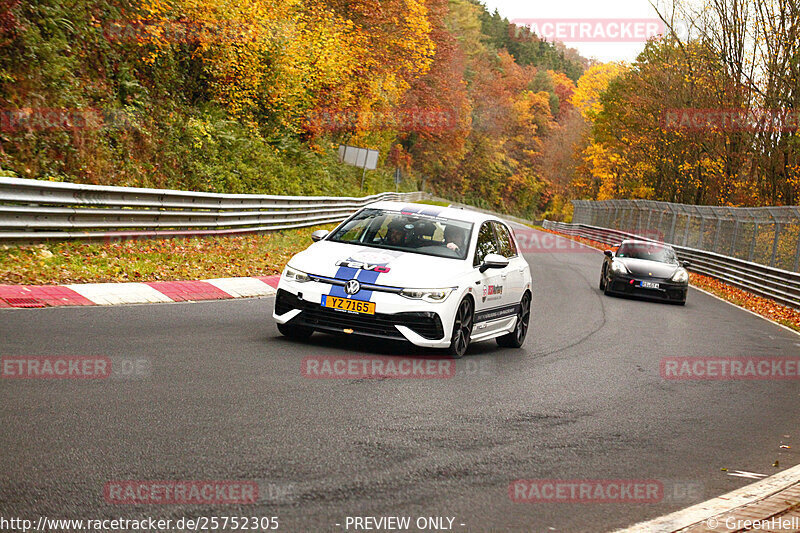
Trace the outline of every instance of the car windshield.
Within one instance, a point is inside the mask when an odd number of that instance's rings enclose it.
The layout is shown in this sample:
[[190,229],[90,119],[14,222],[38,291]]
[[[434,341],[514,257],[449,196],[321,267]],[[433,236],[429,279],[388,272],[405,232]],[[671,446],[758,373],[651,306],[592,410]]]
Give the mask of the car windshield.
[[380,209],[365,209],[349,219],[335,230],[328,240],[344,243],[430,255],[447,258],[466,259],[472,231],[472,223],[444,218],[417,214],[408,214]]
[[648,260],[664,263],[678,264],[678,260],[674,251],[671,247],[653,243],[638,242],[636,243],[625,243],[621,244],[616,254],[618,258],[628,258]]

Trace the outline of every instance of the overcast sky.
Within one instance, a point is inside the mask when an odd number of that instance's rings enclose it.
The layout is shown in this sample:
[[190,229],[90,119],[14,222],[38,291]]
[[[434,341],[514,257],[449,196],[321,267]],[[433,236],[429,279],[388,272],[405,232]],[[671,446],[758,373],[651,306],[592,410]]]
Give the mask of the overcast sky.
[[[610,2],[603,0],[482,0],[491,13],[497,9],[502,16],[510,19],[538,19],[542,18],[573,19],[657,19],[657,13],[647,0],[615,0]],[[601,61],[633,61],[644,46],[644,42],[565,42],[568,47],[575,48],[585,57],[589,58],[593,57]]]

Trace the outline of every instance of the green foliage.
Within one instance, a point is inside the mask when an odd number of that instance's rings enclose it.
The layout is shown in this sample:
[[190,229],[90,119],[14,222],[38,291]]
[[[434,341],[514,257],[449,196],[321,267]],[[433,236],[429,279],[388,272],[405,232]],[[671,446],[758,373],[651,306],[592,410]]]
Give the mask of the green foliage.
[[485,36],[485,42],[489,44],[496,49],[506,49],[516,60],[521,65],[533,65],[544,70],[553,70],[565,73],[569,78],[576,83],[586,68],[575,50],[567,50],[562,44],[556,45],[540,39],[527,28],[518,27],[501,16],[496,10],[491,14],[484,8],[481,13],[482,31]]

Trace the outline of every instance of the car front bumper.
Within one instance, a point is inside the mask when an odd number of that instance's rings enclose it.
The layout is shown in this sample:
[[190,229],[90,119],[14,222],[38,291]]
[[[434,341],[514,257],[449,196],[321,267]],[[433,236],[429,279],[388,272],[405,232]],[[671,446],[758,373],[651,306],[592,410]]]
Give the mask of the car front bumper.
[[299,283],[282,278],[277,291],[273,316],[278,323],[309,327],[317,331],[344,334],[352,334],[410,342],[420,347],[444,348],[450,345],[451,328],[458,300],[456,294],[452,294],[442,303],[433,303],[409,299],[399,295],[374,291],[369,299],[376,303],[374,315],[336,310],[321,306],[322,296],[330,293],[331,285],[314,281]]
[[[617,294],[622,294],[656,300],[676,302],[686,301],[688,287],[688,283],[677,283],[667,279],[644,279],[629,275],[615,275],[610,278],[608,287],[608,291]],[[659,289],[645,288],[640,286],[640,281],[651,281],[659,284]]]

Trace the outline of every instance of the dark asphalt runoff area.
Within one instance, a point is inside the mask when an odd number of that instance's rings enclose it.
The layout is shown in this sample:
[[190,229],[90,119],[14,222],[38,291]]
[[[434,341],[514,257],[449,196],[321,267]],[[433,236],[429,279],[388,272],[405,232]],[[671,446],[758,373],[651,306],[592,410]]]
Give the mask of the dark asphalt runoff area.
[[[0,356],[88,355],[144,364],[133,374],[96,380],[0,379],[0,516],[7,518],[170,518],[216,516],[279,517],[279,531],[357,531],[347,517],[452,517],[452,531],[607,531],[670,512],[744,486],[754,480],[728,475],[733,469],[769,475],[800,463],[800,384],[796,381],[678,381],[661,378],[660,361],[667,356],[798,357],[800,336],[691,288],[686,307],[604,296],[598,288],[601,252],[528,253],[534,283],[531,328],[523,350],[502,349],[493,341],[473,345],[450,379],[309,379],[300,373],[304,357],[361,355],[427,359],[442,353],[401,344],[317,334],[303,343],[281,337],[271,316],[273,298],[136,306],[0,310]],[[124,480],[251,480],[259,483],[259,502],[252,504],[115,504],[105,500],[104,486]],[[659,503],[515,503],[509,496],[509,483],[515,480],[659,480],[667,490]]]

